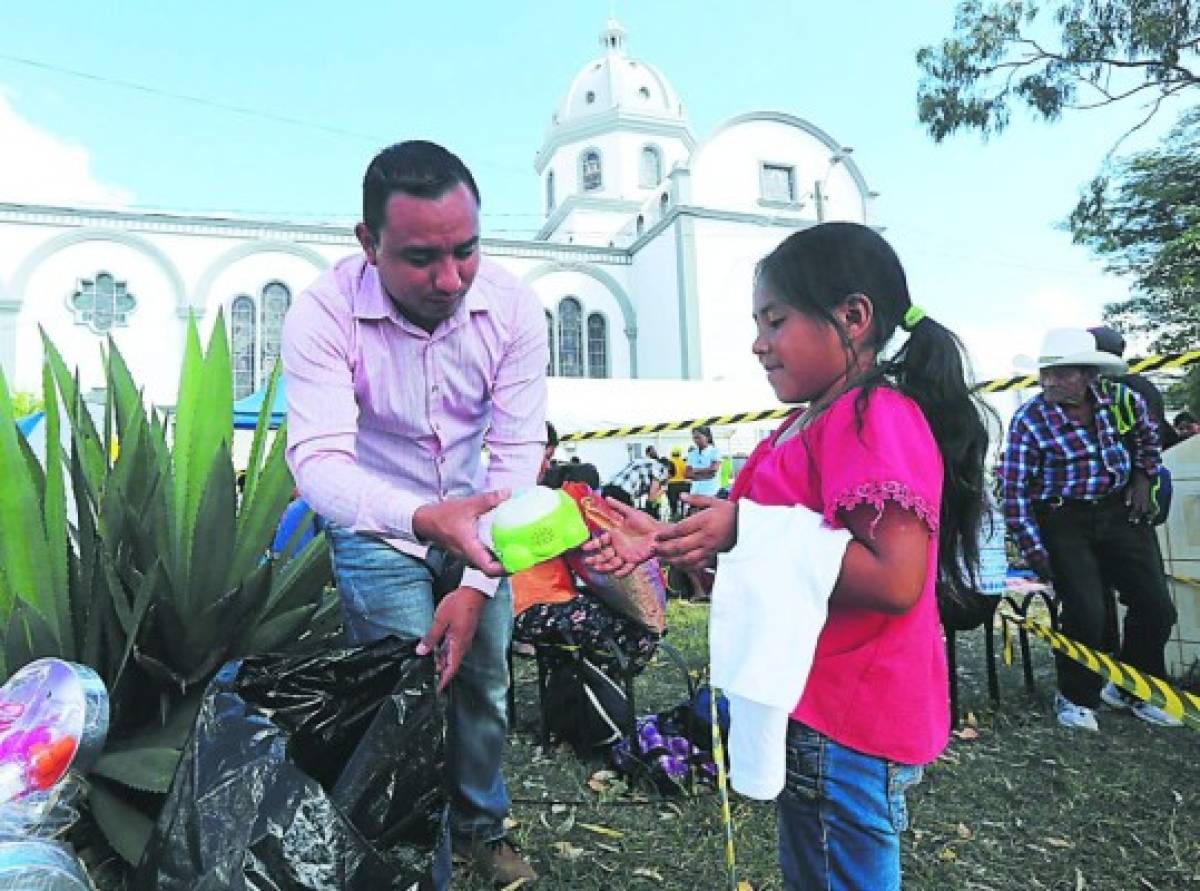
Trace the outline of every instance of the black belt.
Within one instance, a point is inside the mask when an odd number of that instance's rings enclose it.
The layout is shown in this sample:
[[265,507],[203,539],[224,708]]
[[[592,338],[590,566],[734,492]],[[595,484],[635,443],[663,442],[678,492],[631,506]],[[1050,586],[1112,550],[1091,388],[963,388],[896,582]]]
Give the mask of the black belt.
[[1096,509],[1120,502],[1120,497],[1123,490],[1113,490],[1095,499],[1082,499],[1068,498],[1061,496],[1052,496],[1037,502],[1037,506],[1047,509],[1056,510],[1065,507],[1075,507],[1083,509]]

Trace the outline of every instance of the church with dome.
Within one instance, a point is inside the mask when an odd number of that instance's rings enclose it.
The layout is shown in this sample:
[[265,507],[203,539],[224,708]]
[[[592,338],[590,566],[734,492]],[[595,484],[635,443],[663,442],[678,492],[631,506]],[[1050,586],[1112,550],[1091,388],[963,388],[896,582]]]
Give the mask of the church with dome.
[[[555,379],[619,379],[730,382],[762,377],[748,347],[754,334],[747,307],[755,263],[789,233],[827,219],[872,223],[873,194],[848,148],[820,127],[789,111],[749,109],[706,134],[692,132],[684,103],[662,71],[630,54],[623,26],[611,19],[600,35],[600,51],[568,84],[533,159],[545,221],[531,239],[483,238],[483,250],[530,285],[544,305],[551,350],[549,372]],[[100,344],[111,334],[153,402],[173,404],[188,314],[198,317],[204,335],[223,309],[233,353],[236,397],[259,390],[278,359],[281,323],[291,300],[327,266],[359,248],[349,228],[327,224],[0,203],[0,362],[11,389],[41,392],[41,326],[71,362],[78,363],[85,388],[104,385],[99,366]]]

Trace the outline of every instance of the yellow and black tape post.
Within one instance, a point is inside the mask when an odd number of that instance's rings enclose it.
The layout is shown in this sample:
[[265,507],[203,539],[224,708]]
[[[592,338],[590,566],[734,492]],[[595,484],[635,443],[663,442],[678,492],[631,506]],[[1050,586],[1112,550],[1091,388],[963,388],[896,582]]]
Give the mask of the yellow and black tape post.
[[[578,442],[625,438],[673,432],[687,431],[698,426],[728,426],[785,418],[795,407],[777,407],[775,408],[688,419],[589,431],[570,432],[561,436],[561,442]],[[1164,355],[1153,355],[1131,361],[1130,372],[1157,372],[1177,369],[1200,363],[1200,349]],[[978,385],[980,392],[993,393],[1037,386],[1037,375],[1019,375],[986,381]]]
[[1173,688],[1163,680],[1145,673],[1104,653],[1099,653],[1055,631],[1046,624],[1017,616],[1002,609],[999,614],[1004,620],[1033,633],[1044,640],[1056,651],[1079,663],[1129,693],[1162,709],[1194,730],[1200,730],[1200,696]]

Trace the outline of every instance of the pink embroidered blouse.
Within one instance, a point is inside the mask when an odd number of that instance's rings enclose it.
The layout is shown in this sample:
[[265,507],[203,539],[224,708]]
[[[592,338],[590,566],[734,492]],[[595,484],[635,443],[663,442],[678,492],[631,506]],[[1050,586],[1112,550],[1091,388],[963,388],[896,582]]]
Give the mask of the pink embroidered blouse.
[[855,408],[858,388],[843,395],[807,428],[777,445],[778,431],[758,446],[737,478],[730,497],[745,497],[764,505],[802,505],[821,513],[832,527],[843,528],[838,512],[867,502],[881,511],[888,501],[916,514],[928,528],[928,571],[917,605],[901,616],[831,604],[828,619],[819,639],[809,680],[792,717],[843,745],[866,754],[906,764],[925,764],[935,759],[948,741],[949,720],[947,667],[934,590],[937,568],[938,526],[943,473],[941,456],[922,412],[912,400],[895,391],[880,387],[871,394],[858,429]]

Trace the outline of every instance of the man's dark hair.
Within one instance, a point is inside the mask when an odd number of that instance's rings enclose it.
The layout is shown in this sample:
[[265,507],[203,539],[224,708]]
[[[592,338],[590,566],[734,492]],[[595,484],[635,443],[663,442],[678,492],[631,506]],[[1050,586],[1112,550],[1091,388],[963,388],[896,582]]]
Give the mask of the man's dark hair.
[[481,202],[480,193],[472,174],[460,158],[436,143],[420,140],[413,140],[395,144],[378,153],[368,167],[363,179],[363,220],[372,237],[377,240],[384,221],[386,204],[394,193],[399,192],[418,198],[433,200],[441,197],[458,185],[465,185],[476,200],[478,206]]
[[1195,424],[1197,421],[1195,416],[1190,412],[1185,410],[1177,414],[1174,419],[1173,423],[1176,427],[1184,423]]

